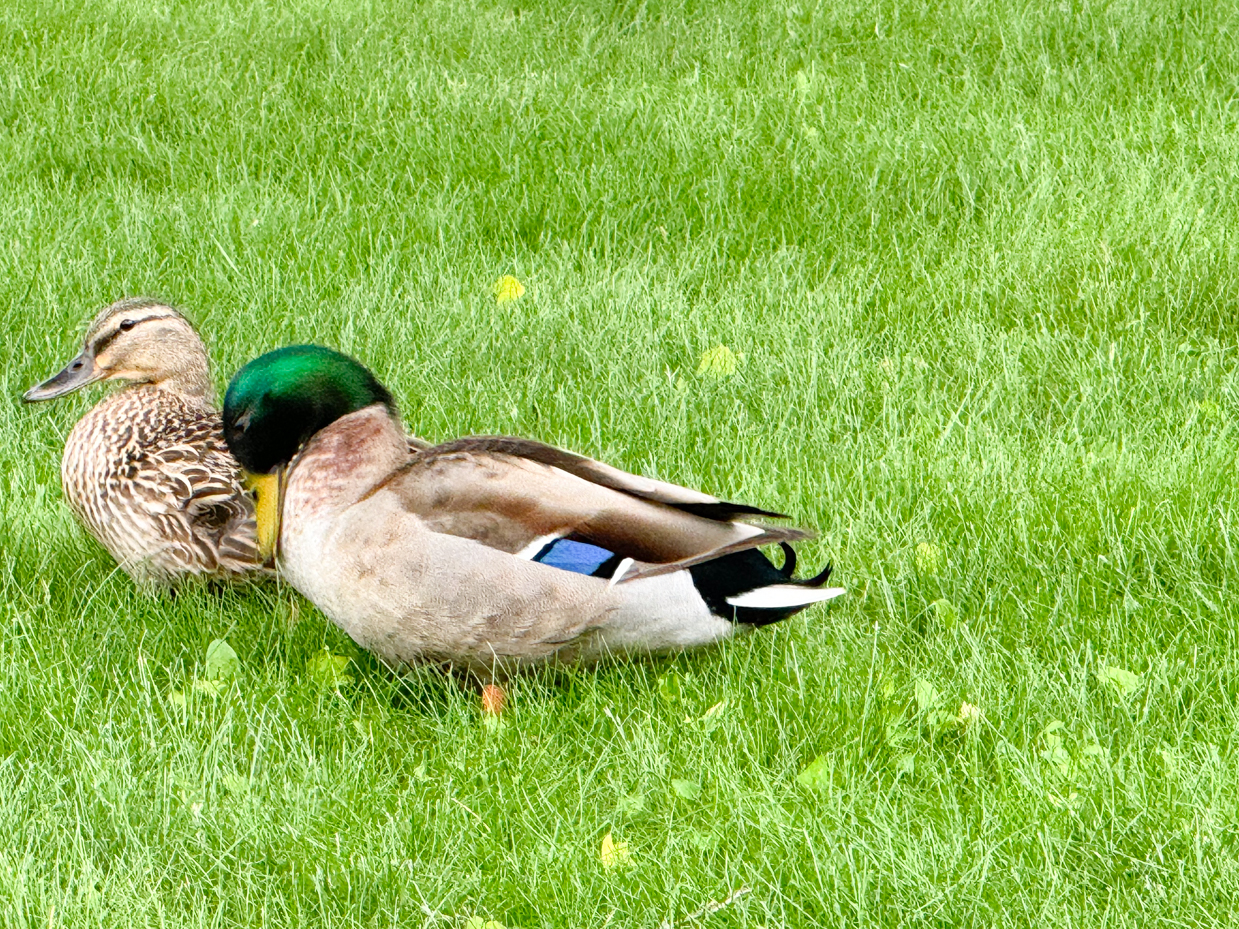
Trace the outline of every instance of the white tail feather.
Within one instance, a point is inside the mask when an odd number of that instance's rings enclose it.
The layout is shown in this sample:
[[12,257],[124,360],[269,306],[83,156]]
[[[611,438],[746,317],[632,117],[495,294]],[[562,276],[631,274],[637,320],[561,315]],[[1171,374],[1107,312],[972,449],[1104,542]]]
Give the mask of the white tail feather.
[[612,587],[620,581],[628,570],[634,565],[634,559],[629,557],[622,560],[618,565],[614,573],[608,582],[608,587]]
[[777,584],[751,590],[725,599],[727,603],[734,607],[764,609],[781,609],[806,605],[831,599],[846,593],[844,588],[811,588],[790,584]]

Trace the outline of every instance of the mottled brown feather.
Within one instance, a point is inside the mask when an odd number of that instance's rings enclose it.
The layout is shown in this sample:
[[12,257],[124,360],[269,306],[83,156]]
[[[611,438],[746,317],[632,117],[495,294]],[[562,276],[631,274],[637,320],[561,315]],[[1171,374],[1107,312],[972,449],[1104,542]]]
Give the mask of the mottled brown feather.
[[241,485],[238,467],[225,445],[219,412],[175,393],[147,385],[109,395],[82,418],[69,435],[62,459],[62,482],[71,509],[87,529],[137,582],[171,585],[185,575],[231,576],[258,570],[253,500]]

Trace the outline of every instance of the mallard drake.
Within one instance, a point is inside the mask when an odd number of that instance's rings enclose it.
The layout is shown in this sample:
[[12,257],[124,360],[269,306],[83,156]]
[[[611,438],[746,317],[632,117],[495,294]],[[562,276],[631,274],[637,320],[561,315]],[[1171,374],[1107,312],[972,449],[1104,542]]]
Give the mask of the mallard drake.
[[214,406],[207,351],[194,327],[178,312],[160,301],[130,297],[102,310],[87,330],[82,351],[58,373],[24,393],[25,402],[47,401],[101,381],[127,382],[126,387],[105,397],[76,424],[66,441],[61,464],[62,485],[70,507],[85,528],[135,581],[144,586],[173,586],[188,576],[232,578],[262,569],[255,538],[254,501],[242,485],[238,466],[224,442],[220,414]]
[[[631,474],[540,442],[501,436],[469,437],[420,450],[409,448],[391,394],[365,367],[347,356],[319,346],[294,346],[267,353],[239,370],[227,389],[224,406],[224,436],[257,490],[260,548],[277,559],[281,575],[357,642],[396,670],[424,662],[452,666],[485,683],[502,679],[523,666],[592,662],[606,655],[657,653],[712,644],[744,628],[772,623],[844,592],[824,586],[831,568],[808,580],[793,580],[794,553],[789,543],[809,537],[806,531],[741,521],[751,517],[784,518],[777,514]],[[787,560],[782,571],[756,549],[772,543],[783,545]]]

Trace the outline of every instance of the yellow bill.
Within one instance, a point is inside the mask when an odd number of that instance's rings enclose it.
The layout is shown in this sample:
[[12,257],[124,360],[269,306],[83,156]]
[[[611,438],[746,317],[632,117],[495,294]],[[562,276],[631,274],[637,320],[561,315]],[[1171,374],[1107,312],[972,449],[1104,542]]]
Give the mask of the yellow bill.
[[244,483],[247,489],[255,493],[256,501],[257,539],[260,558],[264,565],[272,564],[277,553],[281,519],[283,483],[282,479],[283,469],[281,468],[269,474],[256,474],[244,472]]

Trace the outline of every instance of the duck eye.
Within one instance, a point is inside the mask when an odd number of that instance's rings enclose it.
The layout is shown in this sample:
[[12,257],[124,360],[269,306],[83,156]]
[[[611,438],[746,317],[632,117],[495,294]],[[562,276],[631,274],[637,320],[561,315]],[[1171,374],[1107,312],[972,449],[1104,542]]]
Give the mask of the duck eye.
[[132,330],[137,324],[135,320],[125,319],[119,325],[119,330],[125,332]]

